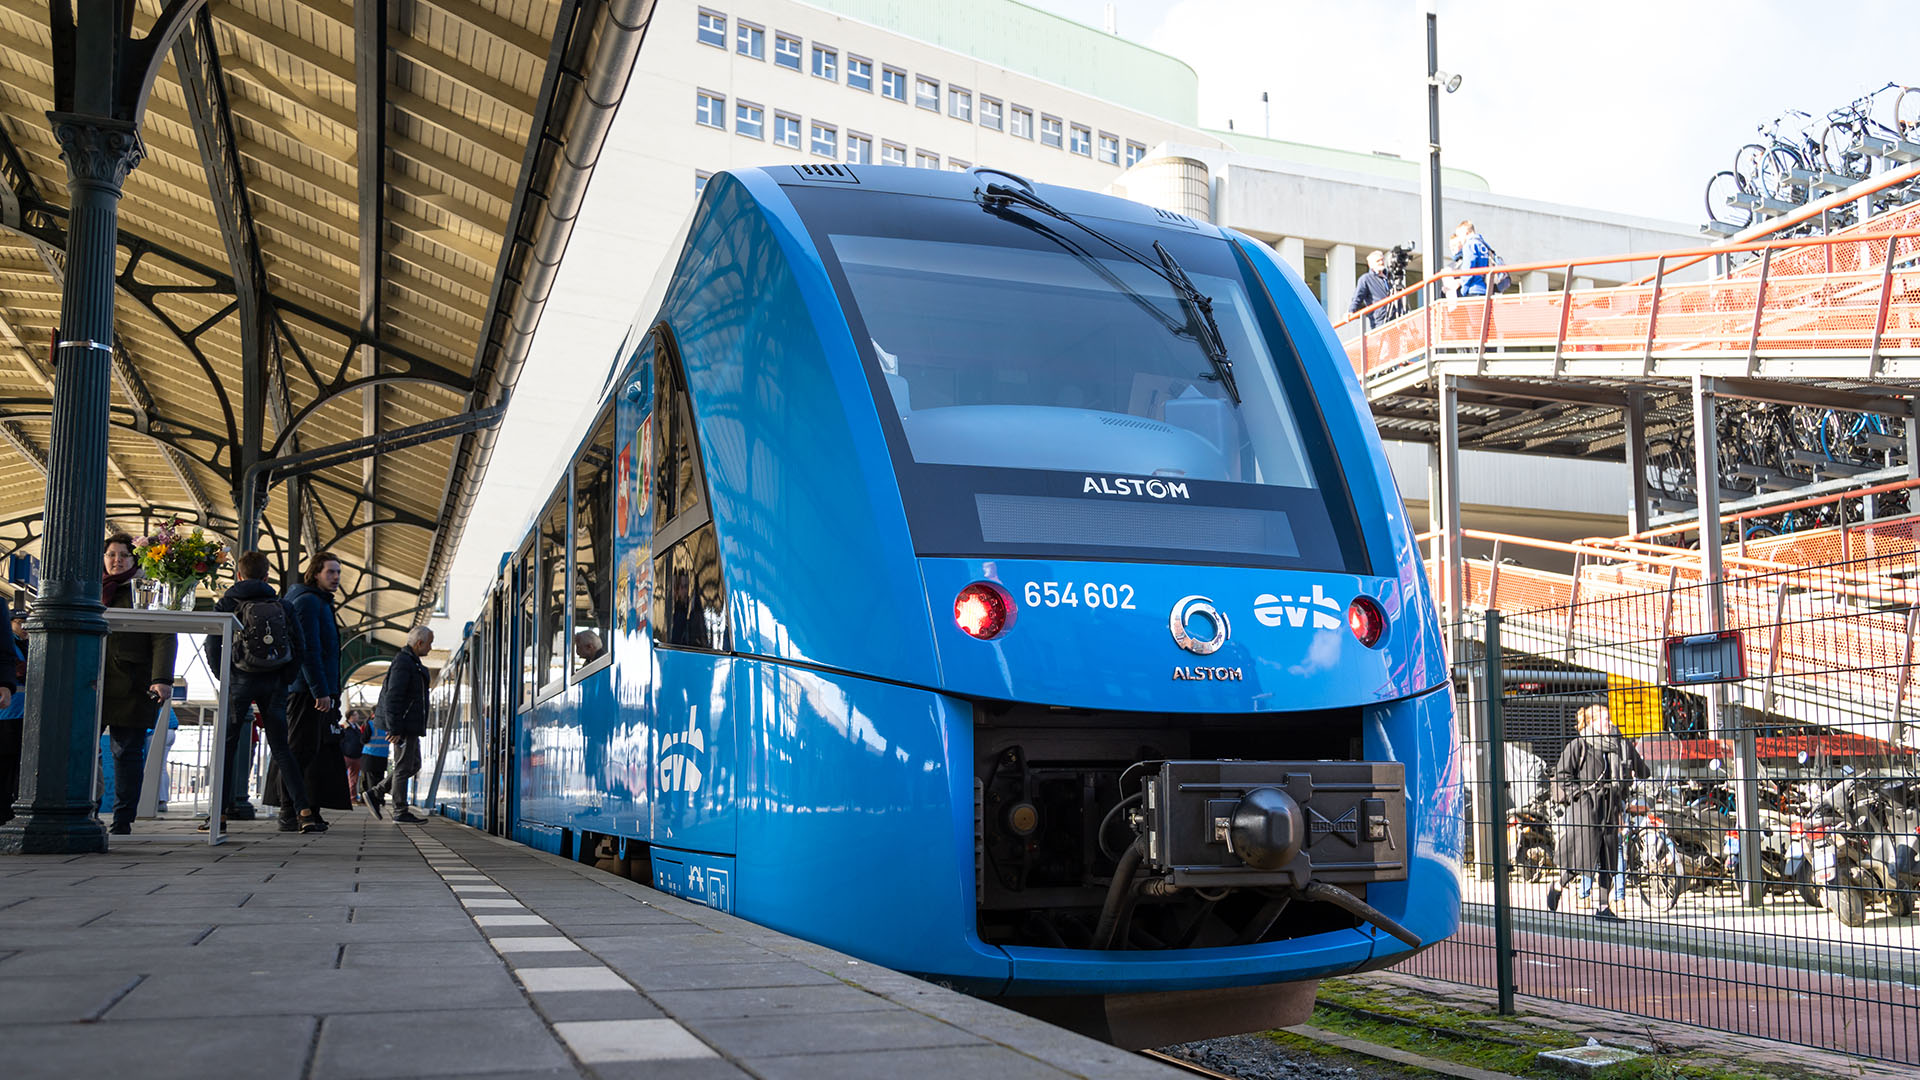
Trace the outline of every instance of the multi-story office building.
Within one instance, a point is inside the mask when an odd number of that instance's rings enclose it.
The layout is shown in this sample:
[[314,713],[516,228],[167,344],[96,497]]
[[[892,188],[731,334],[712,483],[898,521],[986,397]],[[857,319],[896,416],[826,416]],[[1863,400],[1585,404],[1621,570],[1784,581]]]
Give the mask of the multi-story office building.
[[[660,0],[574,233],[489,468],[486,489],[469,525],[450,580],[448,612],[457,621],[471,613],[481,587],[557,475],[555,462],[599,392],[623,333],[708,176],[731,167],[834,162],[956,169],[990,165],[1048,183],[1127,192],[1145,202],[1162,201],[1147,189],[1155,162],[1185,158],[1208,166],[1208,216],[1272,242],[1343,313],[1356,259],[1414,228],[1373,221],[1352,209],[1382,191],[1399,206],[1416,177],[1412,161],[1260,140],[1198,126],[1198,75],[1181,61],[1124,39],[1009,0],[713,0]],[[1319,185],[1297,198],[1265,186],[1264,177],[1292,175]],[[1448,188],[1488,199],[1487,183],[1470,173],[1448,170]],[[1501,240],[1510,260],[1534,249],[1517,235]],[[1552,211],[1572,221],[1607,217],[1563,206]],[[1624,234],[1592,240],[1622,251],[1634,242]]]

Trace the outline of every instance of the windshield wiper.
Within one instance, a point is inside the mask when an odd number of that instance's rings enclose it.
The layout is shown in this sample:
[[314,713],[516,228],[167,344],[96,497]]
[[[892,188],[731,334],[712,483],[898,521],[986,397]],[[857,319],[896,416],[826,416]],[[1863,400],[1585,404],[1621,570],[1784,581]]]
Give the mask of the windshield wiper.
[[1193,326],[1194,332],[1214,369],[1215,377],[1224,387],[1235,405],[1241,400],[1227,351],[1212,310],[1212,299],[1199,292],[1174,256],[1160,241],[1156,240],[1153,245],[1167,271],[1166,276],[1172,281]]
[[[1198,290],[1174,256],[1157,239],[1153,245],[1161,260],[1157,265],[1125,245],[1053,206],[1032,191],[998,183],[989,183],[984,188],[983,205],[989,212],[1001,213],[1009,203],[1017,203],[1067,223],[1090,235],[1167,282],[1180,300],[1188,320],[1185,336],[1195,338],[1208,358],[1214,372],[1209,378],[1221,383],[1236,406],[1241,400],[1225,345],[1212,311],[1212,300]],[[1066,246],[1064,239],[1052,234]]]

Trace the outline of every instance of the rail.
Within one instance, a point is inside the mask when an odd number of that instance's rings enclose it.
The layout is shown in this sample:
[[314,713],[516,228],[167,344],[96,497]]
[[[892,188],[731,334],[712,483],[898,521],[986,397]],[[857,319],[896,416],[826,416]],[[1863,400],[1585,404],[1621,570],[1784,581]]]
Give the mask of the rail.
[[[1569,360],[1641,360],[1648,375],[1657,356],[1744,362],[1745,374],[1758,375],[1761,358],[1866,357],[1864,377],[1880,375],[1888,358],[1920,356],[1920,207],[1896,212],[1913,227],[1501,266],[1510,275],[1552,270],[1564,274],[1560,290],[1438,299],[1378,327],[1365,328],[1345,345],[1350,360],[1366,381],[1442,352],[1484,364],[1490,352],[1552,362],[1533,374],[1558,375]],[[1583,268],[1648,262],[1656,266],[1650,282],[1640,284],[1576,290],[1571,285]],[[1695,280],[1675,280],[1680,268],[1710,257],[1741,253],[1757,254],[1757,270]],[[1441,272],[1342,319],[1336,328],[1402,301],[1440,280],[1480,278],[1493,272],[1485,267]]]
[[[1920,615],[1912,545],[1859,553],[1840,563],[1800,564],[1732,554],[1720,579],[1709,579],[1699,552],[1625,538],[1567,543],[1478,530],[1461,530],[1463,540],[1491,546],[1491,553],[1461,560],[1462,604],[1446,617],[1460,620],[1474,611],[1501,610],[1514,648],[1546,656],[1577,649],[1596,667],[1614,676],[1649,684],[1662,682],[1666,640],[1723,628],[1740,632],[1748,673],[1760,690],[1760,711],[1846,728],[1899,742],[1906,727],[1920,722],[1911,688],[1914,634]],[[1575,558],[1570,572],[1519,564],[1504,557],[1517,548]],[[1441,566],[1430,561],[1429,577],[1441,577]]]

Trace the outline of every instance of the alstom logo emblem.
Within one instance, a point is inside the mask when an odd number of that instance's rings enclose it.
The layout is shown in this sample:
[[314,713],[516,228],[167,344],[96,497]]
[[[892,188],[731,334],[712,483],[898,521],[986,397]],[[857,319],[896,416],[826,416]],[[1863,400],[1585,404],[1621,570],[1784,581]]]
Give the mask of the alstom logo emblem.
[[1191,499],[1186,482],[1120,477],[1103,477],[1087,476],[1083,482],[1083,494],[1100,494],[1114,496],[1144,496],[1156,499]]
[[[1229,640],[1230,628],[1226,617],[1215,609],[1209,598],[1198,595],[1190,595],[1179,600],[1172,609],[1169,626],[1173,639],[1183,649],[1197,655],[1209,655],[1219,650]],[[1212,632],[1205,638],[1195,638],[1188,627],[1192,621],[1205,621]]]
[[1291,596],[1259,595],[1254,602],[1254,616],[1263,625],[1273,627],[1288,625],[1297,628],[1305,627],[1310,616],[1313,629],[1337,629],[1341,624],[1342,606],[1324,593],[1323,587],[1316,583],[1311,595]]

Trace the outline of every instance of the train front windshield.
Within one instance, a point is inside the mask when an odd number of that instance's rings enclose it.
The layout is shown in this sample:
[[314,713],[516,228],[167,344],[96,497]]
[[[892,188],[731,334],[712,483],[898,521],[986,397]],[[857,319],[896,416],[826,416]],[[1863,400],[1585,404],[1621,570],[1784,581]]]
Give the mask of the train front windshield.
[[1368,572],[1347,489],[1308,384],[1261,284],[1233,247],[1221,238],[1089,218],[1085,223],[1154,262],[1156,239],[1168,249],[1212,306],[1240,400],[1236,403],[1196,333],[1197,318],[1166,278],[1072,225],[1023,208],[996,215],[969,201],[790,188],[823,254],[862,351],[892,449],[917,548],[924,555],[1023,555],[1247,565]]

